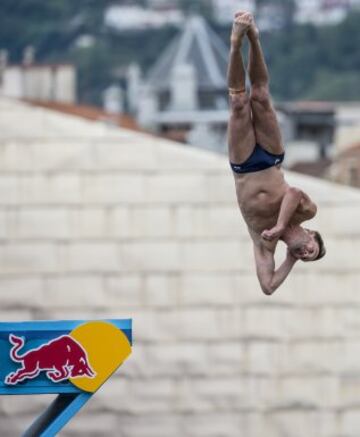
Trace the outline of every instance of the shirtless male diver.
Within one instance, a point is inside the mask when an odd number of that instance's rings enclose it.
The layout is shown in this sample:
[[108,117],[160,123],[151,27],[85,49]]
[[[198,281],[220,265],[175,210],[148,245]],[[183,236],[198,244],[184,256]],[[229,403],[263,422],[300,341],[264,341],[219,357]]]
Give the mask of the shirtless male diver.
[[[257,274],[262,289],[265,294],[270,295],[282,284],[297,261],[316,261],[325,255],[324,243],[319,233],[302,227],[301,223],[314,217],[317,211],[316,205],[303,190],[287,185],[280,166],[284,158],[284,151],[279,127],[269,93],[269,77],[259,38],[259,33],[252,15],[247,12],[238,12],[235,16],[231,37],[231,45],[228,78],[231,112],[229,123],[229,158],[235,181],[236,191],[239,206],[253,242]],[[251,84],[250,96],[246,93],[245,82],[246,75],[241,54],[242,42],[246,35],[249,41],[249,59],[248,72]],[[287,257],[279,267],[275,269],[274,253],[279,239],[287,245]]]

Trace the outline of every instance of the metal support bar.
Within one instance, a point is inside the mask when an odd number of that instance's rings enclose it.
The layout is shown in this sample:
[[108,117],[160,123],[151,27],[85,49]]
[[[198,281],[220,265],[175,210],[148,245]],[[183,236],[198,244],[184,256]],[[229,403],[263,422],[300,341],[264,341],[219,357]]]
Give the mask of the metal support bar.
[[56,398],[43,414],[39,416],[23,435],[23,437],[55,437],[59,432],[75,415],[86,403],[91,398],[92,394],[88,393],[82,393],[80,394],[59,394]]

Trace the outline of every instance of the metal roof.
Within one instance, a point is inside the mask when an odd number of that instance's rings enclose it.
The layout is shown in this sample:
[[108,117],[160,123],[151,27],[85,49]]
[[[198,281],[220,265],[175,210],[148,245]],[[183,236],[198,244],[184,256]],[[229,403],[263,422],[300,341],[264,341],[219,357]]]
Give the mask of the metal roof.
[[209,90],[223,89],[226,85],[226,76],[228,57],[228,48],[211,28],[210,28],[205,19],[199,16],[190,16],[187,21],[182,32],[172,41],[149,72],[148,77],[148,84],[158,90],[165,90],[169,88],[173,69],[177,66],[185,64],[191,64],[194,68],[196,73],[198,85],[200,89]]

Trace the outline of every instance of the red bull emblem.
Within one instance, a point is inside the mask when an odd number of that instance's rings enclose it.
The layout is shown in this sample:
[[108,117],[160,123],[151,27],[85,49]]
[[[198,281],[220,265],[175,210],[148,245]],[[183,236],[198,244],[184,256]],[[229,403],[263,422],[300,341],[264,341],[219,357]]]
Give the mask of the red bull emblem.
[[[82,320],[71,320],[16,322],[0,322],[0,395],[30,395],[57,394],[56,398],[51,405],[30,427],[23,435],[48,437],[58,435],[63,428],[91,398],[129,356],[132,349],[132,319],[86,321]],[[4,434],[0,430],[0,437]]]
[[10,357],[13,362],[21,363],[22,367],[6,376],[5,383],[9,385],[15,385],[27,379],[34,379],[42,372],[46,372],[46,376],[55,383],[72,378],[86,377],[91,379],[97,376],[90,364],[87,353],[81,345],[73,338],[68,335],[63,335],[22,354],[18,351],[26,344],[24,339],[13,334],[9,334],[9,341],[13,345],[10,351]]

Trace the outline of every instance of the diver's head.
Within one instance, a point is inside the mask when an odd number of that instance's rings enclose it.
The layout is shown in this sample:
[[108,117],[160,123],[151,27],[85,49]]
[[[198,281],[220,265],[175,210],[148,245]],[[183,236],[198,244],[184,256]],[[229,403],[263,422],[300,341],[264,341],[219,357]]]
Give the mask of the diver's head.
[[301,260],[305,262],[311,261],[315,261],[321,259],[325,255],[326,251],[323,240],[319,232],[312,230],[300,227],[296,233],[291,233],[287,236],[286,243],[290,252],[294,258]]

